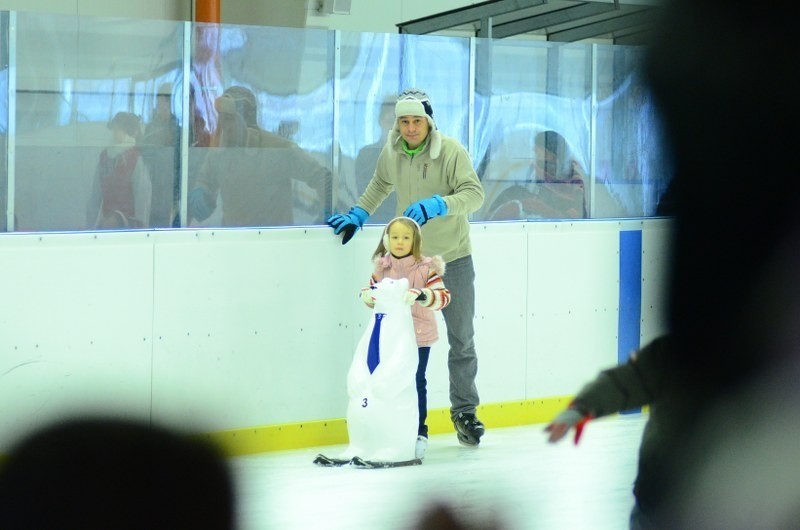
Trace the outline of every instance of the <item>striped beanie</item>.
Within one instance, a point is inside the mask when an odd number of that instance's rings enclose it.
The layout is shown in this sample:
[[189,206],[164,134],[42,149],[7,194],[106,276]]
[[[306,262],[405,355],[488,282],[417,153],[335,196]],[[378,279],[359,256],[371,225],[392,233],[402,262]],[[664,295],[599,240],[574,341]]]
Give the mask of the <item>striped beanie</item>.
[[405,90],[399,95],[395,108],[395,115],[397,119],[403,116],[425,116],[427,119],[432,130],[436,128],[432,108],[428,95],[424,92],[415,88],[410,88]]

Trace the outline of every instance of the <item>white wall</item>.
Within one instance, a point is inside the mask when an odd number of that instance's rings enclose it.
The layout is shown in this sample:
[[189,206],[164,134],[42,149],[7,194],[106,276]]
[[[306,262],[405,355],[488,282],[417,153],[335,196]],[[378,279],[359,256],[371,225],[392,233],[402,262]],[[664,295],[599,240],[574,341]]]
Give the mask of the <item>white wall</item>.
[[[344,417],[346,410],[345,376],[354,349],[370,316],[356,295],[371,273],[370,256],[381,230],[370,226],[345,247],[324,227],[287,229],[168,231],[116,233],[0,234],[0,330],[0,454],[19,435],[66,413],[97,411],[166,422],[201,432]],[[619,231],[643,229],[643,285],[658,284],[663,280],[669,220],[615,221],[473,224],[474,257],[477,273],[476,341],[480,362],[478,385],[484,404],[571,394],[600,369],[617,363]],[[429,368],[429,407],[448,407],[445,329],[434,347]],[[662,293],[655,287],[642,290],[642,342],[663,331]]]
[[132,1],[104,0],[0,0],[0,10],[48,13],[82,16],[133,18],[172,20],[191,20],[191,0],[138,0]]
[[[398,33],[396,24],[480,2],[464,0],[437,0],[433,2],[426,0],[351,0],[350,15],[334,14],[319,16],[313,8],[317,0],[220,0],[221,23],[298,27],[303,26],[348,31]],[[116,0],[0,0],[0,10],[8,10],[66,14],[80,16],[88,16],[179,20],[191,20],[193,0],[139,0],[123,2]]]

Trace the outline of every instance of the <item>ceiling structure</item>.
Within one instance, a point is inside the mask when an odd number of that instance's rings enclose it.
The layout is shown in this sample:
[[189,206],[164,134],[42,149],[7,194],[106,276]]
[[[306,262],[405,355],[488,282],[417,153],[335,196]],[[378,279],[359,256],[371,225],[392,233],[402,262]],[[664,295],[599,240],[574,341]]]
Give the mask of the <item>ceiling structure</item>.
[[474,32],[475,37],[492,38],[504,38],[526,34],[557,42],[574,42],[589,39],[604,39],[620,45],[638,45],[646,43],[656,6],[655,0],[587,0],[583,1],[567,0],[490,0],[484,2],[397,24],[400,33],[411,34],[434,34],[438,32],[457,30]]

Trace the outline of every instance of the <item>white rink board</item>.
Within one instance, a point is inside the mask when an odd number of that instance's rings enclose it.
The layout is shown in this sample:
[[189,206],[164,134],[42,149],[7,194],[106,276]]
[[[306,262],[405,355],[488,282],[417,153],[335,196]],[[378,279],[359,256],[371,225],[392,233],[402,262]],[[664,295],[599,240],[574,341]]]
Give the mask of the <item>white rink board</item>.
[[[282,229],[149,231],[122,233],[0,234],[0,288],[5,300],[0,306],[0,375],[0,454],[19,435],[65,413],[94,410],[167,422],[200,432],[344,417],[347,403],[345,377],[353,352],[370,314],[356,296],[371,272],[371,257],[382,228],[370,225],[345,247],[324,227]],[[664,245],[670,228],[669,220],[627,221],[602,221],[476,224],[472,226],[476,280],[476,344],[479,357],[478,386],[483,404],[570,394],[599,369],[616,363],[619,230],[643,229],[642,337],[648,339],[664,330],[660,283],[665,277]],[[441,338],[432,351],[428,374],[430,408],[448,407],[447,333],[439,316]]]

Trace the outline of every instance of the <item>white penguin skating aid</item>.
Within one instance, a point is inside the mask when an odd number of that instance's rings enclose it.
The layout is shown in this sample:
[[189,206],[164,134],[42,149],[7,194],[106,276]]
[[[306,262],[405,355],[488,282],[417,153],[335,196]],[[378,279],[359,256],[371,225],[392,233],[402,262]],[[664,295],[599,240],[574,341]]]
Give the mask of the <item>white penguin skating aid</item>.
[[348,464],[363,468],[379,468],[421,464],[421,460],[414,457],[419,415],[415,378],[418,362],[418,354],[414,329],[410,308],[403,300],[408,288],[408,279],[395,280],[387,278],[378,283],[374,291],[375,305],[372,317],[356,349],[347,378],[349,401],[347,416],[349,446],[340,457],[333,458],[320,454],[313,462],[322,466],[338,466]]

